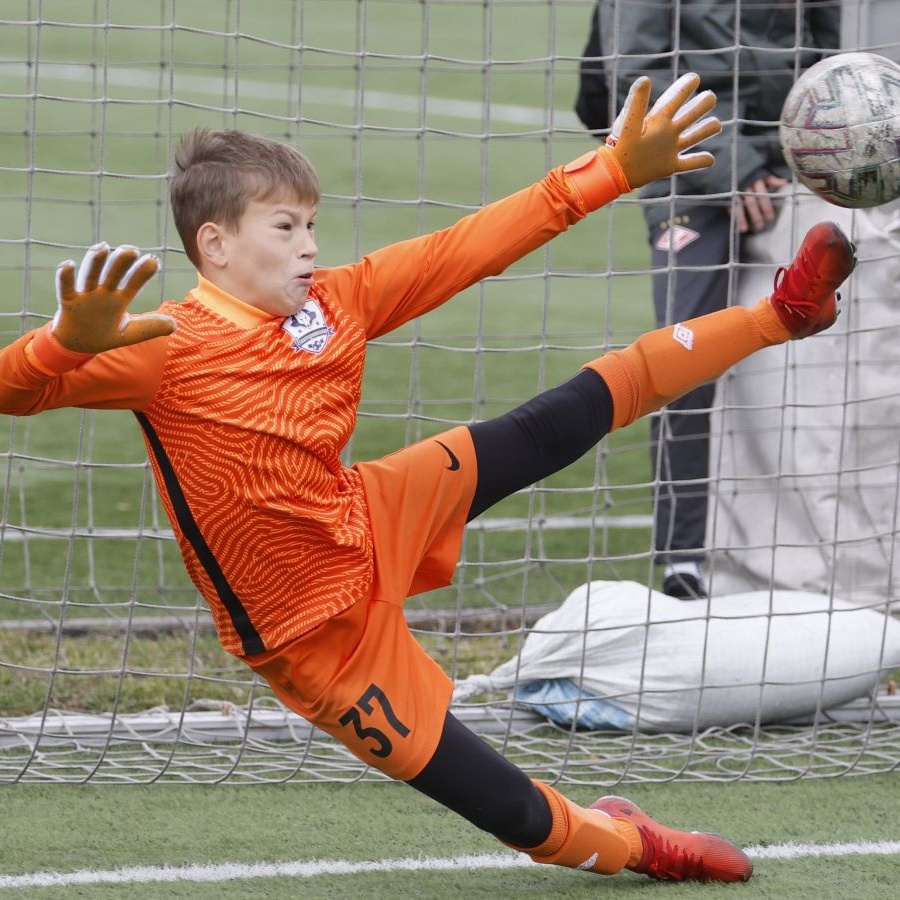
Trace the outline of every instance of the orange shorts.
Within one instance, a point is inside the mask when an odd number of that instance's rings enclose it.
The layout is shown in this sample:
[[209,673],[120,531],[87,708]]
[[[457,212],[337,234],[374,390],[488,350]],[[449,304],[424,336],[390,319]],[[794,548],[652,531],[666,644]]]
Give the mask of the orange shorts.
[[440,739],[453,683],[410,633],[402,610],[406,596],[448,584],[452,578],[478,475],[470,431],[462,426],[396,452],[380,460],[357,465],[364,484],[373,535],[375,564],[373,586],[370,596],[311,631],[274,650],[246,658],[246,662],[268,682],[282,702],[327,733],[336,737],[362,760],[400,781],[415,778],[431,758]]

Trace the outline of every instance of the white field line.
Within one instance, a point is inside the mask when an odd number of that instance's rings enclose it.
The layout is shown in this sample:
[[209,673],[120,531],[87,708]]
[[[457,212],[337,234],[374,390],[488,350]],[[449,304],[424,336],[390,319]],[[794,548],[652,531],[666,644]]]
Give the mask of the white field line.
[[744,847],[744,851],[753,859],[789,860],[816,857],[838,857],[860,855],[900,855],[900,841],[859,841],[850,843],[835,842],[823,844],[792,843],[764,846]]
[[[389,859],[374,861],[322,860],[245,864],[233,863],[180,866],[137,866],[108,870],[87,869],[73,872],[53,872],[43,871],[29,874],[0,876],[0,889],[15,888],[147,883],[156,882],[209,882],[280,877],[309,878],[326,875],[353,875],[384,872],[414,872],[490,870],[503,870],[537,865],[523,854],[495,853],[441,858],[426,857]],[[791,860],[815,857],[837,858],[854,855],[900,855],[900,841],[861,841],[850,843],[807,844],[794,843],[744,848],[753,860]]]
[[[278,85],[270,81],[237,77],[226,80],[217,77],[175,73],[170,82],[157,70],[111,67],[98,75],[97,69],[88,65],[42,61],[32,70],[20,62],[0,57],[0,83],[9,75],[19,80],[25,78],[32,89],[44,93],[46,84],[72,82],[82,84],[95,83],[99,86],[136,88],[157,91],[162,87],[170,87],[175,97],[202,94],[221,99],[225,89],[237,105],[241,98],[272,99]],[[507,124],[547,128],[552,123],[554,127],[584,130],[574,113],[513,104],[495,103],[448,98],[403,94],[367,89],[354,90],[294,84],[291,89],[300,99],[320,104],[415,113],[426,111],[468,121],[490,120]]]

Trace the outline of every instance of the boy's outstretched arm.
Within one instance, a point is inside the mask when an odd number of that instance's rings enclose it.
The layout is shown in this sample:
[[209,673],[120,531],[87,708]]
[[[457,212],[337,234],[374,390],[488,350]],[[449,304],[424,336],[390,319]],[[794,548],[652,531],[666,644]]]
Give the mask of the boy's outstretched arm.
[[29,415],[44,409],[66,406],[139,409],[147,403],[158,385],[165,348],[150,339],[170,335],[176,326],[173,318],[160,312],[131,316],[126,309],[139,291],[158,270],[158,260],[126,244],[113,251],[103,242],[88,249],[78,270],[70,259],[58,265],[56,276],[57,311],[52,321],[0,351],[0,412],[16,415]]
[[651,180],[711,165],[714,159],[710,153],[690,152],[696,144],[721,130],[720,121],[708,115],[715,105],[715,96],[708,90],[695,95],[700,77],[692,73],[679,78],[648,111],[651,84],[648,78],[637,79],[621,111],[608,144],[591,150],[566,165],[555,167],[541,181],[467,216],[448,228],[377,250],[356,264],[323,270],[316,277],[326,290],[338,296],[344,308],[362,324],[369,338],[380,336],[447,301],[450,297],[484,278],[502,273],[508,266],[545,244],[593,211]]

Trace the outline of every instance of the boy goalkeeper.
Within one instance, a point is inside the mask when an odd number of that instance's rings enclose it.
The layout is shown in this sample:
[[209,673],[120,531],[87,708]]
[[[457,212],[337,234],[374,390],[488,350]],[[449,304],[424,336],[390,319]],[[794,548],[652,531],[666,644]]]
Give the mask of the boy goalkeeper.
[[827,328],[836,316],[836,289],[854,267],[853,245],[829,222],[812,229],[791,266],[779,272],[774,293],[751,309],[733,308],[644,335],[631,346],[587,363],[572,379],[497,419],[451,430],[379,460],[343,467],[340,457],[355,424],[366,342],[441,304],[467,286],[497,273],[599,207],[651,180],[713,164],[710,154],[688,150],[720,129],[710,92],[695,94],[700,79],[689,74],[676,81],[648,112],[649,79],[636,81],[607,145],[551,172],[541,181],[464,219],[446,230],[384,248],[355,264],[317,271],[314,223],[321,187],[305,157],[286,145],[236,131],[196,130],[185,135],[176,154],[171,194],[174,217],[188,256],[198,270],[198,286],[181,302],[165,302],[158,313],[129,317],[127,305],[158,268],[157,260],[130,247],[92,246],[78,269],[64,261],[57,272],[58,312],[47,326],[24,335],[0,353],[0,411],[21,416],[60,406],[130,409],[143,430],[154,474],[191,578],[208,602],[223,646],[261,674],[288,706],[340,740],[361,759],[433,798],[536,861],[612,874],[626,867],[661,879],[746,880],[752,863],[737,847],[714,835],[679,832],[661,825],[622,798],[606,797],[583,809],[546,784],[531,780],[448,713],[452,683],[412,637],[402,616],[405,597],[450,582],[466,522],[511,493],[571,463],[609,432],[663,405],[758,349]]

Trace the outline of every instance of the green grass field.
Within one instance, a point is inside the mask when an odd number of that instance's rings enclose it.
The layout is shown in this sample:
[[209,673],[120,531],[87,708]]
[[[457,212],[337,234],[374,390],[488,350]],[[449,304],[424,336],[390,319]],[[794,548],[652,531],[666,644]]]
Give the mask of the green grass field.
[[[5,343],[53,315],[53,268],[97,240],[135,243],[162,256],[165,270],[135,305],[144,311],[194,285],[167,210],[165,173],[175,135],[195,124],[241,127],[297,142],[319,168],[326,189],[317,227],[322,265],[351,261],[377,246],[449,224],[464,213],[529,183],[592,146],[570,111],[592,0],[324,0],[110,4],[110,23],[94,0],[5,0],[0,37],[0,337]],[[893,775],[779,783],[614,785],[669,823],[717,830],[758,851],[757,878],[742,887],[665,886],[627,875],[608,880],[557,869],[511,867],[499,844],[402,786],[375,783],[227,786],[18,784],[4,789],[0,897],[166,897],[561,897],[602,896],[895,897],[898,852]],[[198,615],[198,602],[173,544],[152,535],[164,525],[137,430],[128,413],[61,411],[1,423],[0,620],[70,626],[61,632],[0,628],[0,720],[45,708],[124,712],[209,698],[244,704],[251,691],[247,670],[200,630],[86,633],[74,621],[93,617],[109,625],[150,616]],[[581,224],[540,252],[371,348],[360,421],[347,460],[375,457],[442,428],[499,413],[568,375],[605,347],[627,342],[651,324],[647,260],[640,208],[627,200]],[[411,601],[410,609],[542,605],[588,578],[649,578],[649,529],[597,525],[591,529],[475,532],[467,537],[457,586]],[[650,512],[646,424],[638,423],[535,492],[507,500],[490,514],[497,517],[645,516]],[[511,653],[506,642],[434,637],[429,645],[442,664],[457,675],[486,670]],[[256,866],[258,871],[218,869],[203,875],[154,868],[128,881],[105,883],[95,874],[127,867]],[[276,863],[309,863],[302,875],[280,876]],[[56,886],[34,886],[34,873],[62,874]],[[569,793],[585,802],[608,790],[575,787]],[[426,858],[444,860],[440,871],[421,871],[412,862]],[[504,862],[467,864],[463,856],[499,854]],[[798,853],[765,851],[793,841]]]
[[[628,872],[609,878],[553,867],[512,867],[520,858],[441,807],[399,784],[292,785],[238,788],[149,786],[113,789],[93,786],[20,786],[4,794],[4,854],[0,866],[0,897],[48,900],[63,896],[110,898],[318,898],[495,898],[724,898],[814,900],[849,897],[859,900],[886,900],[897,896],[897,838],[894,775],[782,784],[678,784],[566,790],[577,801],[587,803],[604,793],[623,793],[663,821],[684,828],[700,828],[724,834],[747,849],[754,861],[754,877],[743,885],[662,884]],[[40,875],[56,877],[55,886],[29,887]],[[436,869],[424,870],[428,859]]]

